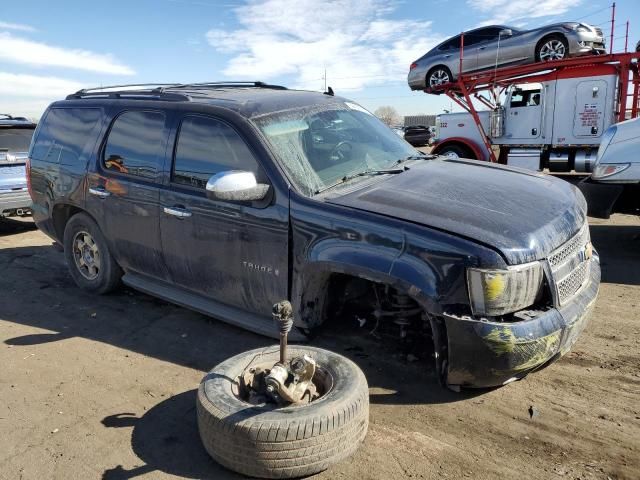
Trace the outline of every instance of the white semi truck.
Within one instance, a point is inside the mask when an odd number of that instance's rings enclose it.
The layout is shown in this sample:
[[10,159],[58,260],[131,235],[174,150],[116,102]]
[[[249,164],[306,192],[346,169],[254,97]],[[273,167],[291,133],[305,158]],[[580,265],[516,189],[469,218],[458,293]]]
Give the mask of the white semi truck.
[[[563,68],[549,74],[521,78],[519,82],[505,86],[494,109],[477,112],[477,117],[492,149],[499,148],[498,162],[535,170],[548,169],[553,172],[590,172],[603,134],[620,117],[620,109],[626,109],[627,94],[620,95],[619,66],[601,63],[573,68]],[[437,129],[433,152],[450,156],[490,160],[490,153],[483,140],[483,136],[471,112],[440,114],[435,121]]]

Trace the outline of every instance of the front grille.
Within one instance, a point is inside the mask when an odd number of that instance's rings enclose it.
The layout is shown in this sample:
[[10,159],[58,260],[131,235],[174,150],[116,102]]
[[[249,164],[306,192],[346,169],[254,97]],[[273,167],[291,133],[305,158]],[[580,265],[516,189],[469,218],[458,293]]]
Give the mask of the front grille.
[[548,257],[548,262],[550,266],[554,285],[559,305],[563,305],[580,291],[587,281],[590,273],[589,269],[590,263],[587,253],[591,252],[588,226],[585,224],[577,234],[556,250]]
[[560,300],[565,301],[577,293],[585,281],[589,272],[589,262],[583,261],[565,278],[557,283],[557,288]]

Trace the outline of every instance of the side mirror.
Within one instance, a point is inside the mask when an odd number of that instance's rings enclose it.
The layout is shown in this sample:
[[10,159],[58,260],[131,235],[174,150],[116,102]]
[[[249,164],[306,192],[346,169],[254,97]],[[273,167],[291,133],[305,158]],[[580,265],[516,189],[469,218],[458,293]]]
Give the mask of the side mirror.
[[502,37],[508,37],[513,35],[513,31],[510,29],[504,29],[500,31],[499,34]]
[[257,201],[265,198],[270,188],[269,184],[258,184],[254,174],[247,171],[225,171],[212,176],[208,181],[206,187],[206,193],[208,198],[217,200],[236,201]]

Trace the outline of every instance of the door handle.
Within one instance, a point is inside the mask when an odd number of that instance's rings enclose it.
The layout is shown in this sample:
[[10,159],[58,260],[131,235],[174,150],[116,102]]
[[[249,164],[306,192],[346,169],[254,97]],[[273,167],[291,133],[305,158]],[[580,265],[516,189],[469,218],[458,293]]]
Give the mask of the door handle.
[[111,193],[107,191],[102,187],[90,187],[89,189],[89,193],[100,198],[105,198],[110,197]]
[[444,58],[449,58],[453,55],[450,54],[446,54],[448,55],[444,55]]
[[479,50],[485,50],[486,48],[484,45],[483,47],[479,47]]
[[180,218],[187,218],[192,216],[192,213],[188,210],[184,208],[180,207],[164,207],[163,210],[165,214],[173,216]]

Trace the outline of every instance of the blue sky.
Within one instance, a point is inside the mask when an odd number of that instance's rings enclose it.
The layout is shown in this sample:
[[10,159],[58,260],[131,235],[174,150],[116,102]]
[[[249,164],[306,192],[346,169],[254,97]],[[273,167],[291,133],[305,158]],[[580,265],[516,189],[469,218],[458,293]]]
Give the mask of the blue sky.
[[[111,0],[107,2],[28,0],[13,3],[5,0],[0,5],[0,111],[38,118],[48,104],[81,87],[140,82],[185,82],[231,80],[261,80],[293,87],[322,90],[326,68],[327,82],[338,94],[354,99],[372,111],[382,105],[392,105],[402,114],[438,113],[451,106],[449,99],[410,91],[405,82],[409,64],[443,39],[484,23],[503,23],[527,28],[559,21],[579,20],[598,25],[609,32],[610,2],[579,0],[403,0]],[[640,2],[636,0],[617,0],[615,51],[624,49],[624,22],[630,19],[630,38],[633,46],[640,38]]]

